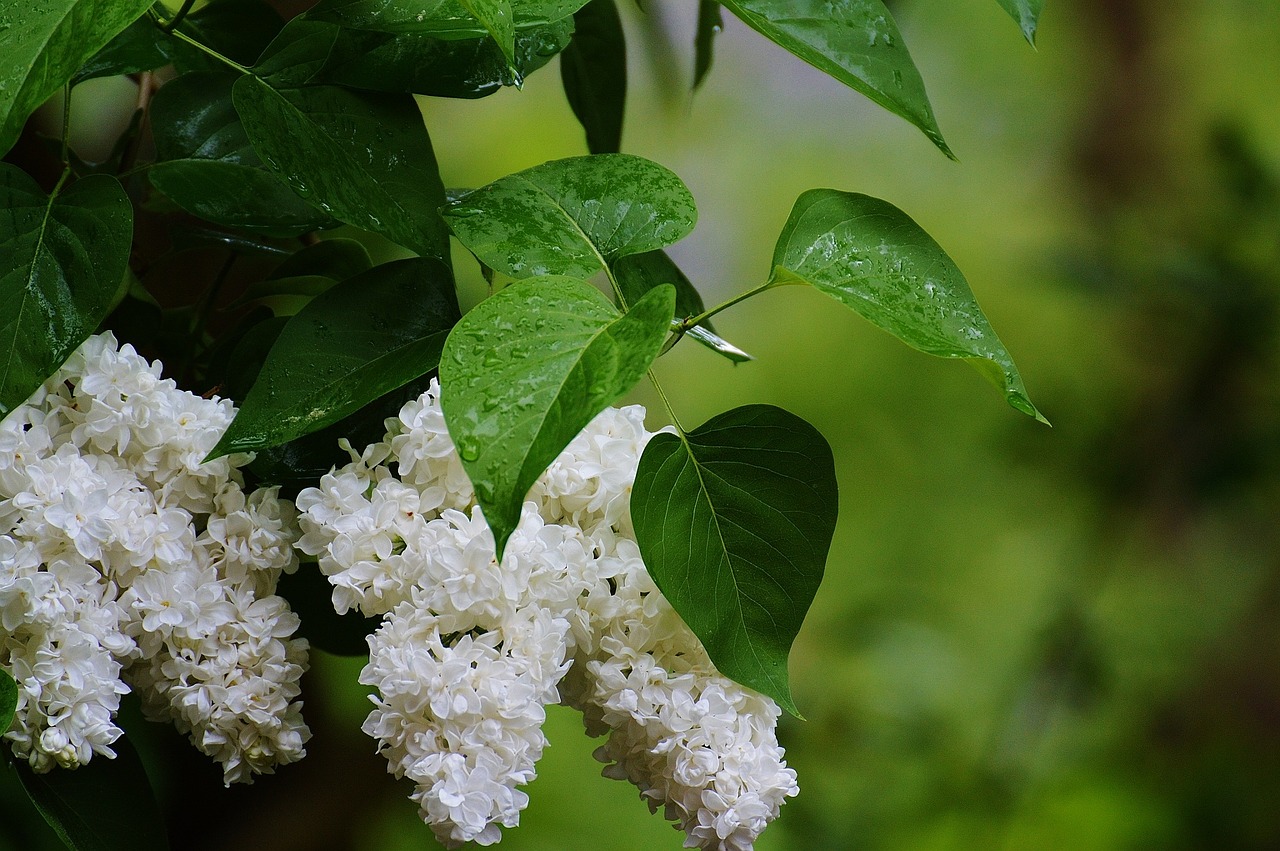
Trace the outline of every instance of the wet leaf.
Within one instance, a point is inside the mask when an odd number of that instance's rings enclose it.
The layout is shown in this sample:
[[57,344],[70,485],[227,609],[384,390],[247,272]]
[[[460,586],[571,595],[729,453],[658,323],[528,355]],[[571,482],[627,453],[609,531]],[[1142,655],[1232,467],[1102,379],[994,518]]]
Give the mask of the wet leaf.
[[702,643],[719,672],[770,697],[790,713],[798,714],[790,693],[786,658],[821,581],[838,511],[838,491],[831,448],[813,425],[777,407],[752,405],[725,412],[685,435],[660,433],[651,438],[640,460],[631,499],[631,514],[641,555],[657,586]]
[[696,220],[696,209],[689,191],[675,174],[651,161],[625,154],[603,154],[553,161],[501,178],[450,203],[442,212],[453,233],[484,265],[516,278],[554,273],[587,279],[618,258],[664,247],[690,233]]
[[715,37],[723,30],[723,18],[721,4],[715,0],[699,0],[699,9],[695,41],[695,61],[692,87],[696,90],[701,86],[710,70],[713,62]]
[[17,706],[18,696],[18,690],[17,683],[7,671],[0,669],[0,734],[7,731],[13,722]]
[[132,206],[115,177],[95,175],[76,181],[57,195],[47,197],[30,177],[12,165],[0,163],[0,294],[0,382],[0,418],[27,399],[98,326],[106,316],[125,277],[133,231]]
[[809,283],[916,349],[940,357],[963,358],[1003,392],[1011,407],[1047,423],[1031,402],[1011,357],[987,320],[963,276],[944,250],[904,213],[885,201],[858,194],[817,188],[801,195],[782,231],[773,256],[775,281]]
[[317,296],[288,321],[271,348],[235,419],[212,451],[209,458],[280,445],[334,423],[368,403],[437,367],[446,335],[459,316],[451,273],[438,259],[416,258],[381,265],[340,283]]
[[[308,18],[336,23],[349,28],[398,33],[444,34],[451,38],[484,37],[494,35],[495,22],[482,20],[492,16],[494,7],[500,4],[510,8],[513,29],[524,29],[553,23],[570,16],[588,0],[453,0],[323,0],[308,12]],[[504,34],[495,37],[500,45]]]
[[997,0],[1000,4],[1019,25],[1027,41],[1034,46],[1038,19],[1043,7],[1043,0]]
[[556,275],[517,282],[486,300],[467,314],[450,335],[441,361],[442,409],[450,432],[494,536],[499,559],[519,519],[524,498],[538,477],[576,435],[597,415],[634,386],[656,358],[669,329],[675,302],[675,289],[665,286],[652,290],[622,315],[599,290],[581,280]]
[[47,0],[37,3],[26,0],[0,0],[0,20],[7,25],[3,33],[3,47],[0,51],[0,156],[7,152],[16,141],[29,115],[72,78],[76,71],[119,33],[143,14],[151,0],[116,0],[107,4],[96,0]]
[[952,156],[938,128],[919,73],[909,54],[892,16],[881,0],[724,0],[723,5],[752,28],[800,58],[863,94],[874,102],[914,124],[948,156]]

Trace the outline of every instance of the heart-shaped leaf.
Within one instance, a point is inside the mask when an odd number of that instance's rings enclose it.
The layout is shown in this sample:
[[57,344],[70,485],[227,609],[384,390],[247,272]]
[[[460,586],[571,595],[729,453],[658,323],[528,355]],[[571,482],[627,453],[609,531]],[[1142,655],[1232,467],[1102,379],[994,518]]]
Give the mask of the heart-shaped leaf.
[[643,560],[658,587],[702,643],[719,672],[770,697],[796,715],[787,679],[787,656],[821,580],[838,513],[838,492],[832,453],[822,434],[804,420],[774,406],[752,405],[722,413],[688,434],[659,433],[649,441],[638,465],[631,501],[631,515]]
[[97,754],[89,763],[74,770],[55,769],[45,774],[35,774],[24,761],[13,761],[23,788],[42,816],[68,848],[74,851],[163,851],[169,847],[162,814],[153,794],[141,759],[127,739],[122,737],[111,745],[117,756],[111,760]]
[[615,0],[592,0],[574,15],[575,29],[571,42],[562,54],[560,64],[563,86],[570,106],[585,130],[588,148],[592,154],[615,153],[620,151],[627,83],[625,39]]
[[952,155],[939,130],[921,78],[908,52],[892,15],[881,0],[723,0],[723,5],[752,28],[805,61],[856,90],[881,106],[911,122],[948,156]]
[[447,206],[441,213],[456,236],[485,265],[516,278],[555,273],[584,279],[607,268],[617,258],[665,247],[690,233],[696,221],[696,209],[689,191],[675,174],[648,159],[622,154],[604,154],[553,161],[505,177],[465,195]]
[[278,90],[255,76],[244,76],[233,85],[233,101],[253,147],[264,162],[298,194],[341,221],[382,234],[420,254],[449,261],[447,232],[436,211],[444,202],[444,190],[426,129],[412,96],[352,91],[331,85]]
[[101,323],[122,286],[129,257],[133,225],[132,206],[116,178],[97,174],[77,181],[60,193],[47,197],[30,177],[14,166],[0,162],[0,230],[0,345],[0,418],[27,399]]
[[920,226],[891,204],[868,196],[827,189],[814,189],[799,196],[774,250],[774,281],[810,283],[916,349],[940,357],[963,358],[1003,391],[1011,407],[1047,423],[1031,402],[1013,360],[984,315],[961,272],[944,251]]
[[1034,46],[1038,19],[1043,7],[1043,0],[997,0],[1000,4],[1019,25],[1027,41]]
[[9,151],[17,139],[29,115],[67,82],[80,67],[118,34],[145,12],[152,0],[116,0],[106,3],[95,0],[0,0],[0,23],[4,24],[3,47],[0,51],[0,156]]
[[481,303],[465,316],[449,336],[441,362],[442,409],[449,429],[494,535],[499,560],[518,521],[525,496],[540,474],[595,416],[633,387],[644,375],[662,347],[673,316],[676,292],[669,285],[653,289],[622,315],[595,287],[575,278],[549,276],[518,282]]
[[276,446],[329,425],[384,394],[436,368],[447,333],[459,317],[452,277],[447,267],[435,259],[418,258],[383,264],[322,292],[292,317],[279,334],[237,415],[209,457]]

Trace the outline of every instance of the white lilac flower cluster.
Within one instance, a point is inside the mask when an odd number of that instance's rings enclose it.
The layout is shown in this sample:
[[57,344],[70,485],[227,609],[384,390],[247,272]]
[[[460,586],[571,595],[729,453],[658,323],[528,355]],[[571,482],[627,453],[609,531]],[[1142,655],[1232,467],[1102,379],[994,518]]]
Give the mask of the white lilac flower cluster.
[[771,700],[716,673],[703,648],[647,576],[630,524],[629,497],[640,455],[649,437],[640,407],[606,410],[579,435],[534,486],[499,568],[494,559],[494,543],[443,421],[437,383],[388,422],[388,435],[352,460],[297,497],[303,534],[298,547],[315,557],[332,584],[335,609],[387,616],[370,641],[370,661],[360,681],[378,688],[363,731],[376,738],[393,774],[413,779],[422,817],[448,847],[500,840],[500,826],[515,826],[528,797],[517,787],[530,781],[544,745],[545,706],[558,701],[582,710],[590,734],[610,736],[596,754],[608,776],[632,781],[655,812],[659,806],[687,833],[687,847],[748,850],[787,797],[798,793],[795,773],[786,766],[774,732],[779,709]]
[[292,638],[299,621],[274,591],[280,572],[296,570],[296,510],[269,488],[245,494],[237,467],[246,457],[201,462],[235,414],[230,401],[199,398],[160,377],[160,369],[108,334],[91,338],[26,402],[0,423],[0,663],[19,683],[17,717],[2,738],[38,772],[84,765],[96,754],[110,758],[121,731],[114,722],[122,694],[136,688],[151,719],[170,720],[202,751],[221,763],[227,784],[302,758],[309,733],[300,716],[299,680],[306,667],[306,641]]

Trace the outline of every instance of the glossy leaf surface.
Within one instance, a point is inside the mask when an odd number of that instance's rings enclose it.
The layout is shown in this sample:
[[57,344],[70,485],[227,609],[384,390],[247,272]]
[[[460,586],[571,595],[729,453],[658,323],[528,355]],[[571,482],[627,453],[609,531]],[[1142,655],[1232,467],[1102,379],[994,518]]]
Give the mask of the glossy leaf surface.
[[507,176],[458,199],[441,212],[458,239],[487,266],[516,278],[553,273],[587,279],[617,258],[665,247],[690,233],[697,218],[692,196],[677,176],[665,168],[643,158],[622,154],[606,154],[553,161]]
[[1044,421],[1028,397],[1021,378],[1009,354],[984,315],[966,281],[944,250],[907,215],[885,201],[858,194],[817,188],[801,195],[781,233],[774,255],[774,280],[805,282],[826,293],[916,349],[939,357],[964,358],[1002,391],[1013,408]]
[[152,101],[151,118],[158,160],[147,174],[154,187],[192,215],[219,224],[280,235],[294,235],[333,224],[332,218],[299,197],[276,176],[267,171],[251,145],[232,102],[232,87],[237,77],[223,72],[190,72],[163,86]]
[[[389,32],[408,32],[446,34],[453,38],[482,37],[493,35],[493,30],[475,13],[482,10],[475,8],[495,5],[495,0],[487,0],[482,3],[477,0],[323,0],[307,14],[311,19],[328,21],[352,28]],[[586,0],[509,0],[513,27],[518,29],[540,26],[562,20],[585,4]]]
[[124,279],[132,237],[133,214],[129,200],[116,178],[98,174],[76,181],[55,197],[46,196],[31,178],[14,166],[0,163],[0,305],[5,305],[0,314],[0,418],[26,400],[97,327],[106,315]]
[[57,769],[45,774],[35,774],[24,761],[13,760],[18,776],[25,791],[40,813],[68,848],[74,851],[162,851],[169,848],[163,817],[153,794],[141,759],[125,736],[111,745],[117,756],[112,760],[96,754],[88,764],[74,770]]
[[881,0],[724,0],[723,5],[752,28],[800,58],[863,94],[874,102],[914,124],[947,155],[952,156],[938,127],[921,78],[909,54],[892,16]]
[[620,152],[627,84],[625,39],[615,0],[592,0],[574,15],[575,29],[571,42],[562,54],[560,66],[565,93],[572,110],[585,130],[588,148],[592,154]]
[[650,439],[639,464],[631,500],[631,514],[642,557],[657,586],[700,640],[720,673],[769,696],[795,715],[787,673],[787,656],[820,583],[837,518],[838,494],[832,453],[824,437],[806,421],[775,406],[752,405],[725,412],[684,436],[662,432]]
[[6,153],[17,139],[29,115],[67,82],[82,65],[130,24],[141,16],[150,4],[150,0],[0,0],[0,21],[5,24],[0,51],[0,155]]
[[444,191],[422,116],[411,96],[349,91],[332,85],[278,90],[254,76],[237,79],[232,98],[254,148],[270,169],[285,180],[295,192],[338,220],[382,234],[422,255],[448,260],[448,235],[436,211],[444,202]]
[[448,39],[427,34],[389,33],[349,29],[342,29],[323,67],[312,81],[319,83],[332,83],[377,91],[404,92],[450,98],[478,98],[492,94],[505,86],[513,85],[542,67],[568,45],[573,28],[573,19],[569,17],[555,23],[516,31],[514,61],[509,63],[491,38]]
[[659,352],[673,316],[675,293],[671,286],[654,289],[622,315],[599,290],[578,279],[550,275],[516,283],[483,302],[466,315],[450,335],[441,362],[442,407],[449,430],[495,538],[499,559],[518,521],[525,495],[543,471],[595,416],[633,387],[643,376]]
[[347,238],[324,239],[304,247],[279,264],[268,276],[273,279],[318,275],[343,280],[368,270],[373,264],[363,244],[356,240]]
[[71,78],[72,85],[94,78],[136,73],[155,69],[167,64],[172,60],[172,46],[169,38],[150,20],[144,17],[129,25],[82,65]]
[[332,287],[314,298],[283,327],[233,422],[212,452],[211,457],[275,446],[330,425],[368,403],[437,367],[447,332],[460,317],[449,269],[436,259],[416,258],[385,264]]
[[1043,0],[997,0],[1000,4],[1019,25],[1027,41],[1034,46],[1038,19],[1043,7]]

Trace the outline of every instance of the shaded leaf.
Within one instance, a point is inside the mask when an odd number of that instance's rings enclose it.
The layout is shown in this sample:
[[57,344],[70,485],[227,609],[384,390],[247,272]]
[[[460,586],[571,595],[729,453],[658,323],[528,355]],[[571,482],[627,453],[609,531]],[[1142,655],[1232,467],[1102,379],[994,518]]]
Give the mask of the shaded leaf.
[[560,66],[563,85],[568,102],[585,131],[589,151],[594,154],[620,152],[626,98],[627,76],[625,39],[620,18],[614,0],[592,0],[574,15],[575,29],[572,40],[561,56]]
[[232,98],[254,148],[271,170],[283,178],[293,190],[339,220],[379,233],[425,256],[449,259],[447,232],[436,210],[444,203],[444,191],[423,119],[412,96],[356,92],[332,86],[277,90],[256,77],[247,76],[235,81]]
[[493,534],[499,560],[520,516],[525,495],[544,470],[592,419],[640,381],[659,352],[673,316],[675,289],[663,286],[648,293],[622,315],[599,290],[576,278],[550,276],[518,282],[484,301],[468,313],[449,336],[441,362],[442,407],[446,422]]
[[723,0],[723,5],[752,28],[810,64],[853,88],[881,106],[915,125],[948,156],[952,156],[938,128],[919,73],[908,52],[892,15],[881,0]]
[[242,295],[226,307],[228,311],[252,305],[259,305],[269,309],[275,317],[293,316],[320,294],[332,288],[338,281],[334,278],[318,275],[303,275],[295,277],[271,278],[250,284]]
[[320,275],[336,280],[343,280],[368,270],[372,265],[368,252],[360,242],[347,238],[325,239],[300,249],[273,269],[269,277],[275,279],[312,275]]
[[568,45],[573,29],[572,16],[550,24],[517,31],[515,37],[514,72],[491,38],[445,39],[428,34],[400,33],[396,34],[343,28],[324,66],[312,81],[319,83],[332,83],[379,91],[408,92],[441,97],[478,98],[494,93],[504,86],[513,85],[545,65]]
[[515,37],[515,25],[511,3],[507,0],[457,0],[460,6],[480,23],[500,49],[509,66],[514,65]]
[[701,86],[712,66],[714,54],[714,39],[723,29],[722,5],[716,0],[699,0],[699,9],[695,39],[695,56],[692,88],[695,90]]
[[71,78],[72,86],[92,78],[138,73],[159,68],[171,62],[173,53],[171,40],[150,20],[144,17],[135,21],[118,34],[79,68]]
[[674,173],[651,161],[625,154],[605,154],[552,161],[502,178],[451,203],[441,213],[456,236],[483,264],[518,279],[547,273],[586,278],[603,270],[617,258],[665,247],[690,233],[696,220],[696,208],[687,188]]
[[75,182],[59,194],[47,197],[30,177],[15,166],[0,162],[0,280],[0,369],[0,418],[26,400],[98,326],[108,312],[125,276],[132,237],[133,219],[131,203],[116,178],[95,174]]
[[117,756],[112,760],[96,754],[88,764],[73,770],[56,769],[45,774],[35,774],[24,760],[13,760],[23,788],[42,816],[67,846],[74,851],[160,851],[169,847],[162,814],[154,796],[140,757],[127,739],[122,737],[111,745]]
[[5,23],[3,47],[0,51],[0,156],[7,152],[16,141],[29,115],[70,80],[78,69],[131,23],[143,15],[151,0],[115,0],[105,3],[94,0],[47,0],[37,3],[26,0],[0,0],[0,21]]
[[1038,19],[1043,7],[1043,0],[997,0],[1000,4],[1019,25],[1027,41],[1034,46]]
[[304,85],[312,81],[325,65],[339,37],[341,30],[337,25],[310,20],[304,16],[292,19],[269,44],[253,67],[254,75],[277,89]]
[[774,406],[752,405],[725,412],[686,435],[659,433],[650,440],[639,463],[631,500],[631,514],[641,555],[657,586],[702,643],[719,672],[770,697],[786,710],[797,715],[787,677],[787,655],[820,584],[838,513],[838,492],[832,453],[824,437],[806,421]]
[[334,423],[373,400],[437,367],[446,335],[459,317],[451,272],[439,261],[425,257],[387,263],[342,282],[314,298],[284,326],[232,423],[209,457],[279,445]]
[[282,236],[292,236],[334,224],[330,217],[299,197],[277,177],[267,170],[252,147],[231,99],[236,76],[223,72],[190,72],[163,86],[152,101],[151,118],[158,161],[147,174],[153,186],[190,214],[218,224]]
[[[182,31],[221,54],[242,65],[251,66],[286,24],[274,7],[263,0],[213,0],[189,14],[180,26]],[[179,71],[204,70],[226,71],[226,66],[218,60],[187,44],[174,40],[175,65]]]
[[780,283],[795,281],[811,284],[916,349],[939,357],[964,358],[1001,390],[1012,407],[1047,423],[1030,401],[1014,363],[978,305],[964,277],[942,248],[907,215],[885,201],[858,194],[818,188],[800,195],[774,250],[774,279]]

